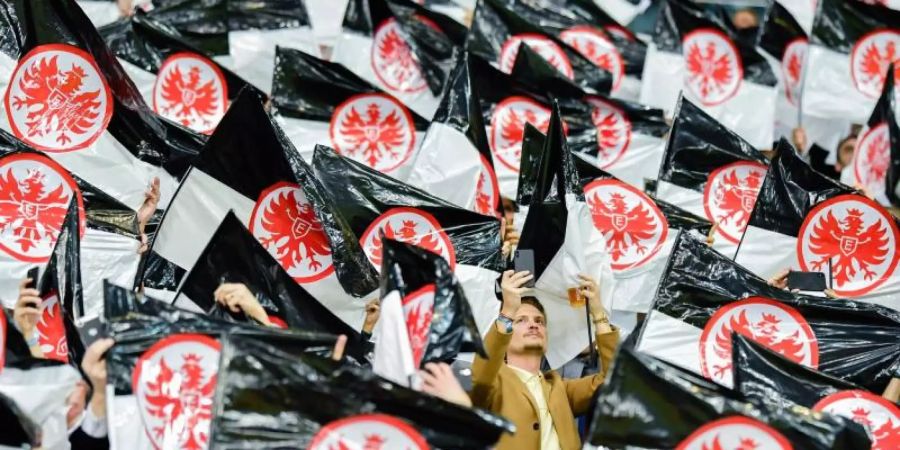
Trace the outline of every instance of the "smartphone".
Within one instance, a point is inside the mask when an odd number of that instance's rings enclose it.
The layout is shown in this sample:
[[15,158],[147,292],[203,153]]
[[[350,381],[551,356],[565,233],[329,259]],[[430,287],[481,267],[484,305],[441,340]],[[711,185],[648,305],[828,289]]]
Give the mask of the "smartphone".
[[35,266],[28,270],[26,277],[30,279],[30,280],[26,286],[26,288],[35,289],[37,285],[39,273],[39,266]]
[[96,316],[92,317],[84,317],[77,321],[76,322],[76,327],[78,331],[85,348],[86,348],[96,341],[107,336],[108,334],[106,323],[102,320],[100,316]]
[[820,272],[812,272],[790,271],[787,277],[787,287],[792,290],[811,291],[824,291],[827,287],[825,274]]
[[[534,275],[535,272],[535,266],[534,251],[530,249],[518,249],[514,251],[513,267],[516,272],[527,271]],[[535,285],[535,279],[533,278],[524,285],[524,287],[533,288]]]

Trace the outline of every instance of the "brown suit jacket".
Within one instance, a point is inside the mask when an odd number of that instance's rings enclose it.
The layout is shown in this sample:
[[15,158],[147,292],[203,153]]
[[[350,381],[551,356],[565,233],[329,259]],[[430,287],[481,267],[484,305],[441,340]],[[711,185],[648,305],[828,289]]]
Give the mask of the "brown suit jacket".
[[[472,388],[471,397],[474,405],[500,415],[513,422],[517,428],[515,434],[502,436],[496,447],[497,450],[540,450],[540,430],[536,403],[525,385],[511,368],[505,364],[505,356],[512,334],[502,334],[493,323],[485,339],[485,347],[490,359],[476,357],[472,366]],[[554,371],[545,373],[544,393],[562,450],[576,450],[582,448],[574,416],[586,413],[595,391],[604,381],[612,360],[619,338],[618,329],[611,332],[596,335],[596,343],[601,363],[601,370],[598,374],[577,379],[564,380]]]

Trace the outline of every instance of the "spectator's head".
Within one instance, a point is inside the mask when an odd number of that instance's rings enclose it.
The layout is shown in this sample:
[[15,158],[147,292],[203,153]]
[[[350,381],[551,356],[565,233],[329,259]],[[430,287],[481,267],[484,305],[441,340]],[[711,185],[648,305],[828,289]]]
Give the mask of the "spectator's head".
[[835,165],[835,169],[839,172],[845,167],[849,166],[852,161],[857,141],[857,138],[854,134],[843,139],[838,145],[837,156]]
[[759,26],[759,19],[755,11],[746,7],[737,11],[733,14],[732,19],[733,25],[739,30],[751,29]]
[[501,197],[501,202],[505,219],[507,224],[512,224],[517,208],[516,202],[506,197]]
[[515,315],[512,337],[507,352],[518,355],[525,354],[543,355],[547,347],[546,317],[544,307],[536,297],[523,297],[521,304]]

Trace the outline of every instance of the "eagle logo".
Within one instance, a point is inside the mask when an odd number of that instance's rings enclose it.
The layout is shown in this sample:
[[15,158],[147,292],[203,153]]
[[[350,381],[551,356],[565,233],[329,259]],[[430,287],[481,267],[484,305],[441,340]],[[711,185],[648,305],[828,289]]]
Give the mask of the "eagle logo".
[[803,70],[808,49],[808,42],[806,38],[797,38],[789,43],[785,48],[782,58],[781,65],[782,78],[784,83],[784,89],[786,97],[791,104],[797,106],[799,105],[799,99],[803,78]]
[[751,297],[746,299],[733,302],[719,308],[708,320],[704,328],[699,341],[701,373],[706,377],[728,387],[732,387],[732,333],[738,333],[777,352],[791,361],[814,369],[818,367],[819,359],[818,343],[814,332],[802,315],[792,307],[776,301],[759,297]]
[[90,54],[74,46],[63,44],[49,44],[35,47],[22,58],[14,70],[4,99],[8,118],[13,134],[36,149],[52,152],[67,152],[83,149],[94,143],[107,127],[113,113],[113,99],[106,81]]
[[511,36],[505,41],[501,47],[498,64],[501,71],[511,74],[520,45],[524,43],[546,60],[549,64],[555,68],[569,79],[574,79],[574,72],[568,57],[562,48],[555,42],[551,39],[540,34],[532,33],[524,33]]
[[890,134],[887,122],[882,122],[866,130],[858,142],[854,153],[853,166],[854,175],[858,183],[868,188],[873,192],[880,192],[884,190],[887,173],[890,162]]
[[597,151],[598,168],[607,169],[614,166],[622,157],[628,149],[632,136],[632,124],[622,109],[607,101],[592,96],[587,98],[587,102],[592,106],[592,121],[597,131],[598,153]]
[[881,94],[884,82],[886,78],[889,64],[894,63],[894,73],[895,79],[900,70],[900,33],[892,30],[880,30],[866,34],[855,43],[850,53],[850,72],[852,81],[857,91],[870,98],[877,99]]
[[218,67],[206,58],[193,53],[179,52],[168,57],[159,69],[153,91],[153,108],[155,112],[168,119],[200,133],[211,134],[226,112],[228,96],[224,75]]
[[598,67],[602,68],[611,74],[613,79],[611,91],[616,93],[625,74],[623,58],[612,41],[598,29],[587,25],[579,25],[570,28],[560,33],[560,39]]
[[310,283],[323,279],[334,272],[331,247],[323,228],[315,214],[313,205],[309,202],[300,186],[286,182],[279,182],[262,192],[252,212],[248,228],[254,236],[298,283]]
[[60,361],[65,363],[69,363],[69,353],[66,335],[66,328],[58,296],[56,292],[52,292],[46,296],[41,306],[41,315],[39,320],[36,324],[35,329],[38,339],[38,344],[45,358]]
[[429,341],[429,335],[433,314],[435,290],[435,285],[429,284],[407,295],[402,301],[403,310],[405,317],[407,331],[409,338],[413,356],[414,366],[419,367],[423,357]]
[[842,416],[857,422],[867,430],[872,440],[872,450],[883,450],[896,449],[900,444],[900,408],[881,397],[862,390],[847,390],[837,392],[823,398],[813,406],[813,410]]
[[548,130],[551,114],[550,109],[535,101],[525,97],[513,96],[505,99],[496,106],[491,117],[489,135],[491,148],[494,156],[504,166],[514,172],[518,173],[521,159],[521,150],[524,133],[525,124],[529,123],[545,134]]
[[415,450],[427,450],[431,448],[426,440],[416,429],[406,422],[398,418],[383,414],[362,414],[337,420],[324,425],[314,436],[307,450],[388,450],[392,449]]
[[361,94],[352,97],[342,103],[334,110],[331,120],[329,130],[331,141],[336,151],[381,172],[389,174],[409,161],[415,149],[416,140],[414,123],[411,113],[395,99],[384,94]]
[[474,211],[484,215],[497,216],[497,211],[500,200],[499,185],[491,162],[483,155],[479,155],[481,164],[476,187],[474,207]]
[[203,450],[208,448],[213,399],[216,383],[220,350],[219,342],[205,335],[193,334],[174,334],[159,340],[138,358],[133,374],[132,389],[137,401],[145,433],[155,448],[175,448],[185,450]]
[[448,236],[438,221],[430,214],[417,208],[407,207],[397,207],[387,211],[374,220],[362,234],[360,240],[360,244],[364,252],[376,270],[381,271],[382,255],[382,235],[387,238],[414,245],[444,257],[450,264],[451,269],[455,269],[456,263],[455,251]]
[[763,181],[766,175],[767,167],[759,163],[747,161],[739,161],[721,167],[715,170],[709,175],[704,191],[704,209],[706,217],[710,222],[718,224],[716,234],[735,244],[739,242],[747,226]]
[[[390,91],[406,93],[417,93],[428,87],[420,67],[404,37],[399,24],[393,17],[382,22],[378,27],[375,32],[371,49],[371,62],[372,68],[378,80]],[[436,25],[424,18],[417,17],[433,28],[438,29]]]
[[0,159],[0,250],[8,254],[18,261],[34,263],[44,263],[49,259],[66,216],[68,206],[74,197],[78,203],[82,236],[85,222],[82,196],[74,179],[59,165],[47,157],[32,153],[16,153]]
[[663,214],[652,200],[643,193],[633,187],[615,179],[599,179],[591,182],[584,189],[585,199],[591,213],[595,228],[604,236],[606,243],[606,250],[610,253],[612,260],[611,266],[614,271],[621,271],[642,266],[652,259],[660,250],[668,235],[668,224]]
[[743,416],[736,415],[712,421],[698,428],[676,446],[675,450],[792,450],[793,448],[789,440],[783,435],[765,423]]
[[898,258],[898,247],[900,240],[897,224],[885,209],[873,201],[860,195],[846,194],[821,202],[808,213],[800,228],[797,243],[797,254],[802,271],[819,271],[828,274],[830,269],[834,290],[838,295],[850,297],[864,295],[876,289],[895,274]]
[[734,43],[724,34],[718,30],[710,28],[702,28],[689,33],[683,38],[682,45],[683,56],[685,61],[685,77],[684,82],[688,91],[700,101],[703,105],[710,106],[721,104],[736,94],[740,87],[743,76],[743,70],[740,55]]

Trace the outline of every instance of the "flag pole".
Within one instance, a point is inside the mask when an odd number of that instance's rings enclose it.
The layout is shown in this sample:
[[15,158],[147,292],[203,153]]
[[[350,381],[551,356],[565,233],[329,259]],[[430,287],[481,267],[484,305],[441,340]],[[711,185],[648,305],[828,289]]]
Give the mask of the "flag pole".
[[[587,329],[589,344],[589,350],[591,365],[596,367],[596,355],[594,349],[592,332],[591,327],[591,317],[590,312],[589,303],[586,298],[583,297],[585,301],[585,311],[586,315]],[[578,295],[581,295],[580,291]]]

